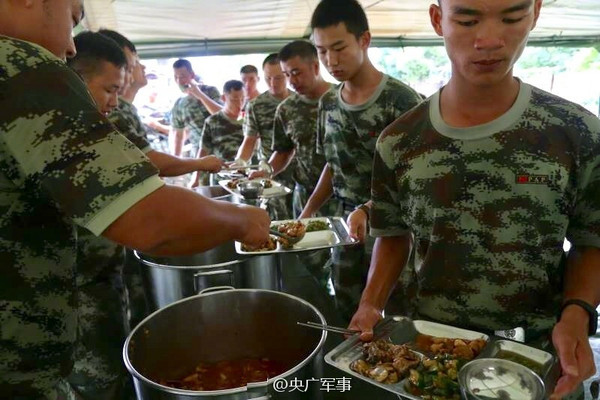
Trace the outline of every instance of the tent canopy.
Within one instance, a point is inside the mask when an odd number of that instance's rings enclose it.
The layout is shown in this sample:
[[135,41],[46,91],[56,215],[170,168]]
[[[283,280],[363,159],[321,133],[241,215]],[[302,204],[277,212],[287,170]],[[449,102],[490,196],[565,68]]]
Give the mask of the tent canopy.
[[[257,53],[276,51],[289,40],[309,36],[310,17],[319,0],[85,0],[86,17],[84,23],[88,29],[110,28],[121,32],[136,44],[139,53],[144,57],[167,57]],[[437,45],[442,43],[433,31],[429,22],[428,9],[433,0],[359,0],[367,12],[374,45],[383,47]],[[537,27],[531,34],[530,43],[541,45],[600,45],[600,13],[599,0],[545,0]]]

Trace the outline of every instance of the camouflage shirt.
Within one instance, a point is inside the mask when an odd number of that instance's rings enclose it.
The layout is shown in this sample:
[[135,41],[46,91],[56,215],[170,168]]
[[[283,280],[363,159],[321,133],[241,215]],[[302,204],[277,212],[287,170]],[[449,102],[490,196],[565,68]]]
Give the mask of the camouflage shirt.
[[119,98],[118,106],[109,116],[109,120],[114,124],[118,131],[126,137],[143,152],[147,153],[152,150],[146,136],[146,130],[138,114],[136,107],[127,101]]
[[242,122],[239,120],[231,120],[222,110],[206,119],[201,139],[201,147],[210,154],[213,154],[224,160],[234,160],[238,150],[243,140]]
[[76,310],[75,273],[76,239],[74,223],[99,234],[133,204],[162,185],[156,170],[143,154],[113,128],[111,123],[99,113],[83,81],[60,60],[44,49],[30,43],[0,36],[0,201],[0,263],[2,271],[0,282],[0,393],[9,397],[45,395],[51,396],[60,377],[67,375],[71,367],[71,353],[76,331]]
[[600,246],[600,121],[581,107],[521,82],[520,93],[512,108],[499,118],[483,125],[467,128],[454,128],[445,124],[440,114],[439,92],[388,127],[378,141],[373,170],[371,234],[375,236],[393,236],[411,232],[415,237],[415,267],[411,272],[416,308],[419,313],[438,321],[482,329],[500,330],[522,326],[547,334],[554,323],[561,299],[564,271],[563,241],[565,237],[576,246]]
[[[189,136],[189,140],[194,148],[194,157],[198,149],[205,119],[211,115],[204,105],[197,99],[191,95],[187,95],[178,99],[173,106],[171,113],[171,124],[174,129],[187,129]],[[199,85],[200,90],[217,102],[221,102],[219,90],[213,86]]]
[[295,93],[286,98],[276,109],[272,151],[279,151],[286,152],[295,150],[295,167],[293,171],[294,181],[306,188],[309,193],[313,192],[325,164],[325,156],[315,153],[316,145],[316,129],[319,99],[312,100]]
[[258,150],[258,154],[259,158],[269,159],[272,153],[273,128],[276,108],[283,101],[274,96],[267,90],[252,100],[247,104],[243,127],[244,136],[258,137],[260,140],[260,146]]
[[377,138],[384,128],[421,101],[420,96],[413,90],[401,82],[387,75],[383,75],[380,85],[370,98],[362,105],[347,104],[341,97],[342,85],[336,90],[330,90],[320,100],[317,127],[317,152],[324,155],[332,174],[334,196],[354,204],[366,203],[370,197],[372,163]]

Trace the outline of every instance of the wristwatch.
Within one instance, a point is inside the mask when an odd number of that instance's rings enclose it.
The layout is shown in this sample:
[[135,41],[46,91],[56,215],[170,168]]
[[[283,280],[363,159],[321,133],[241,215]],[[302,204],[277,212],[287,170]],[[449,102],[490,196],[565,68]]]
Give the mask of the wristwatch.
[[588,336],[592,336],[595,335],[598,327],[598,312],[594,306],[582,300],[578,299],[570,299],[566,301],[562,305],[559,316],[559,321],[562,313],[565,308],[570,305],[577,305],[584,309],[588,313],[589,317],[589,325]]

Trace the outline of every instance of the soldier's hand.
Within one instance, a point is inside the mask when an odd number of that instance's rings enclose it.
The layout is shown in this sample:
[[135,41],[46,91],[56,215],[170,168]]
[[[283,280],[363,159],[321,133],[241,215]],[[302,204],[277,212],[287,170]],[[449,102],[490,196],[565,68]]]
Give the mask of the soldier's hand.
[[199,159],[200,163],[199,169],[204,171],[216,173],[226,166],[225,165],[224,161],[217,157],[213,155],[209,155]]
[[348,328],[361,331],[360,340],[365,341],[371,341],[373,338],[373,327],[383,318],[380,310],[370,304],[361,302],[358,309],[352,318]]
[[553,393],[550,398],[552,400],[560,399],[572,392],[586,379],[595,374],[595,365],[593,355],[587,335],[587,325],[589,316],[585,311],[577,306],[570,306],[565,308],[560,320],[555,326],[552,333],[552,341],[559,357],[562,371],[562,375],[556,385]]
[[348,215],[347,221],[349,232],[350,237],[361,242],[365,241],[365,237],[367,232],[367,227],[368,217],[365,211],[361,209],[357,209]]
[[185,88],[184,92],[187,94],[190,94],[196,97],[200,95],[200,91],[198,82],[194,80],[192,80],[189,85]]
[[251,180],[253,179],[265,177],[267,176],[266,172],[261,170],[257,170],[251,172],[248,178]]
[[264,210],[260,208],[251,206],[240,206],[242,213],[242,221],[240,221],[240,231],[238,236],[238,240],[251,247],[258,247],[267,242],[269,238],[270,219],[268,213]]
[[310,209],[309,210],[308,206],[309,205],[305,206],[300,215],[298,218],[298,219],[311,218],[314,216],[314,212]]

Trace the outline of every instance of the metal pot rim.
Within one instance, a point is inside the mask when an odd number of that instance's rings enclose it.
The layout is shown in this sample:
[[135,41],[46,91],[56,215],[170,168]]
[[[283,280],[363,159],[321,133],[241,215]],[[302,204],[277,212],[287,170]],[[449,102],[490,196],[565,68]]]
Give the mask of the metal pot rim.
[[[316,307],[303,299],[297,297],[286,293],[271,290],[261,289],[231,289],[229,290],[219,291],[196,295],[179,300],[164,307],[152,313],[143,320],[131,331],[126,340],[123,347],[123,361],[128,371],[136,378],[142,381],[146,384],[156,389],[172,394],[192,396],[215,396],[233,394],[248,391],[248,385],[242,387],[230,389],[211,391],[192,391],[173,388],[159,384],[147,378],[141,374],[132,366],[128,356],[128,352],[130,340],[141,326],[148,320],[169,308],[188,301],[192,301],[198,298],[232,292],[260,292],[271,293],[290,298],[307,306],[314,311],[323,324],[326,324],[325,318]],[[295,373],[311,361],[320,350],[324,344],[327,337],[327,331],[323,330],[321,337],[319,342],[308,356],[298,364],[284,373],[275,377],[271,378],[264,382],[255,383],[251,384],[253,390],[262,386],[266,387],[273,382]]]
[[144,259],[138,251],[134,250],[133,252],[138,261],[142,263],[151,267],[165,269],[213,269],[221,267],[225,267],[240,264],[255,256],[245,257],[240,257],[239,259],[233,260],[228,261],[216,264],[193,266],[195,265],[183,265],[179,266],[175,265],[163,264],[158,263]]

